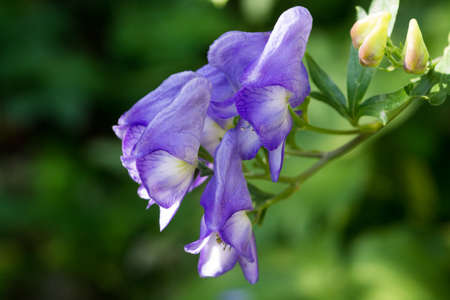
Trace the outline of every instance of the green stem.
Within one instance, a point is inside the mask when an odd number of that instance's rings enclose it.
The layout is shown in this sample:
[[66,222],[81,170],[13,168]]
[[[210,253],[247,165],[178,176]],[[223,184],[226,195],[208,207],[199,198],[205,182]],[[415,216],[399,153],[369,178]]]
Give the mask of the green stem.
[[[270,175],[271,174],[255,174],[249,173],[244,175],[246,179],[263,180],[272,182]],[[281,176],[278,178],[278,182],[292,184],[295,182],[295,178],[293,177]]]
[[292,150],[286,150],[285,153],[287,155],[302,157],[315,158],[322,158],[324,155],[324,153],[319,151],[310,151]]
[[359,135],[347,143],[340,147],[332,151],[324,153],[321,159],[312,166],[297,176],[293,178],[289,178],[290,183],[289,187],[285,188],[282,192],[272,198],[268,199],[262,204],[255,208],[256,214],[256,223],[259,224],[260,219],[265,209],[278,202],[291,196],[300,188],[301,184],[321,169],[326,165],[335,159],[349,152],[370,137],[376,133],[376,131],[369,133],[363,133]]
[[340,130],[328,129],[319,127],[309,124],[305,124],[303,127],[303,129],[309,130],[314,132],[327,134],[342,135],[349,135],[356,134],[360,133],[360,129]]

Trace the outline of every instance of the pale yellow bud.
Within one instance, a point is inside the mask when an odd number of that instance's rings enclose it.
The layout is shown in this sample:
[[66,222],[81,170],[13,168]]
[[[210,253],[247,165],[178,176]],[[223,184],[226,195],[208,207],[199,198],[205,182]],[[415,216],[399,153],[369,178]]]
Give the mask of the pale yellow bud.
[[359,55],[360,63],[365,66],[371,67],[375,67],[379,65],[383,59],[387,41],[388,35],[388,29],[391,16],[390,12],[384,12],[378,16],[376,25],[369,33],[364,40],[362,44],[359,49]]
[[429,55],[428,51],[423,39],[422,34],[419,27],[417,21],[414,19],[410,19],[405,45],[404,50],[404,68],[406,72],[416,74],[421,74],[426,71]]
[[380,14],[373,14],[375,15],[370,15],[363,18],[357,21],[352,27],[350,33],[352,40],[353,46],[357,49],[361,46],[363,42],[372,30],[375,27],[378,20]]

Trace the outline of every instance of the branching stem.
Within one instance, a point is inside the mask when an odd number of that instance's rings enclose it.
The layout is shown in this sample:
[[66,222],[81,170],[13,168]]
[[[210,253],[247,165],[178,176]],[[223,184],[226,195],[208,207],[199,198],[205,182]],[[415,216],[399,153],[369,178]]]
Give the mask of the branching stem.
[[[273,197],[266,200],[262,204],[255,208],[256,214],[255,223],[259,224],[262,216],[265,210],[272,205],[291,196],[300,188],[301,184],[330,162],[339,157],[349,152],[377,132],[376,130],[375,132],[362,133],[342,146],[330,152],[322,153],[320,160],[296,177],[280,177],[280,182],[289,183],[289,186],[280,193]],[[270,180],[270,177],[265,177],[263,176],[247,176],[248,179],[259,179]]]

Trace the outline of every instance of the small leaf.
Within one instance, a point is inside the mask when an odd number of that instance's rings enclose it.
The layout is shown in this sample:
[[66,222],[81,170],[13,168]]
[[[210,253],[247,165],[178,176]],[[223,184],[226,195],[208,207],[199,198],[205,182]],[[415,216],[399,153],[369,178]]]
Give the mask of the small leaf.
[[256,221],[257,225],[261,226],[262,225],[267,212],[267,208],[264,208],[258,216],[257,214],[257,218]]
[[323,93],[315,91],[313,91],[310,93],[310,97],[320,101],[326,102],[327,100],[327,98]]
[[198,156],[203,159],[209,162],[214,162],[214,158],[211,155],[206,149],[201,146],[200,145]]
[[254,185],[250,183],[247,183],[248,189],[250,193],[252,199],[257,205],[261,204],[266,200],[271,198],[274,197],[274,194],[268,193],[264,191],[263,191]]
[[199,171],[200,176],[204,177],[207,176],[212,176],[214,174],[213,170],[208,167],[204,162],[200,161],[199,160],[197,168]]
[[411,97],[422,97],[426,100],[432,105],[441,105],[446,99],[450,94],[450,75],[441,73],[436,71],[432,69],[426,74],[420,77],[420,79],[413,83],[409,84],[406,88],[406,90]]
[[317,99],[326,103],[331,106],[336,110],[343,116],[349,120],[349,115],[346,108],[346,99],[341,91],[324,70],[319,67],[319,66],[313,59],[309,54],[305,54],[305,56],[308,66],[309,71],[311,78],[314,83],[324,96],[324,97],[319,99],[319,98],[314,97],[312,93],[311,96]]
[[359,62],[358,52],[351,44],[347,72],[347,85],[348,105],[348,109],[353,119],[354,118],[357,110],[357,107],[363,98],[375,73],[376,68],[367,68],[362,66]]
[[369,15],[375,14],[380,12],[384,12],[386,11],[390,13],[391,15],[391,19],[389,24],[388,35],[389,36],[390,36],[393,30],[399,6],[399,0],[373,0],[370,6],[369,11]]
[[431,93],[429,96],[429,104],[437,106],[443,104],[447,98],[449,94],[448,88],[446,88],[443,86],[441,87],[440,87],[439,91]]
[[385,126],[394,117],[403,110],[404,107],[411,101],[412,97],[410,97],[404,88],[392,93],[377,95],[370,98],[365,101],[359,106],[358,117],[367,116],[372,116],[378,118]]
[[426,75],[421,76],[419,80],[408,87],[409,89],[408,93],[412,96],[427,96],[434,87],[438,85],[448,85],[449,83],[450,76],[448,75],[437,72],[434,70],[430,70]]

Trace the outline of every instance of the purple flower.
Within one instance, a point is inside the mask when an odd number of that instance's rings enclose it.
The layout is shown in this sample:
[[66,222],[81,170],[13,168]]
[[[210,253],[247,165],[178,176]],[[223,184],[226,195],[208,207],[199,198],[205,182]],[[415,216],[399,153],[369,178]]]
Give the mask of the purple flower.
[[197,164],[200,141],[207,109],[210,99],[210,84],[208,80],[192,72],[183,72],[171,76],[166,80],[155,90],[139,101],[119,119],[119,125],[112,127],[122,141],[123,154],[121,158],[123,164],[128,170],[131,177],[141,185],[138,190],[139,196],[149,200],[149,206],[155,203],[160,206],[160,226],[161,230],[165,228],[177,210],[181,201],[193,182],[193,177]]
[[237,141],[237,129],[231,129],[226,133],[217,149],[216,148],[214,163],[214,173],[207,185],[201,198],[200,203],[203,207],[205,212],[205,221],[207,228],[213,231],[217,231],[224,226],[225,222],[237,211],[254,209],[242,169],[242,163],[239,152]]
[[227,93],[225,103],[234,103],[240,116],[252,126],[259,138],[259,142],[271,152],[270,162],[272,179],[277,180],[281,169],[283,158],[283,152],[285,140],[292,126],[292,120],[289,113],[288,105],[295,107],[301,104],[310,91],[307,71],[302,61],[312,24],[312,17],[306,8],[300,7],[293,7],[281,15],[271,33],[249,33],[236,31],[225,33],[211,45],[208,55],[209,65],[222,72],[236,93],[231,99]]
[[212,86],[211,99],[210,104],[208,108],[208,115],[212,118],[216,120],[224,119],[228,119],[238,115],[236,108],[233,101],[233,97],[236,91],[229,80],[223,72],[216,68],[208,64],[200,68],[196,72],[209,80]]
[[245,276],[249,282],[256,283],[258,276],[258,271],[255,241],[250,221],[244,211],[254,209],[242,170],[242,164],[238,141],[238,129],[231,129],[224,136],[215,152],[214,173],[205,189],[200,202],[205,212],[201,222],[200,239],[186,246],[185,250],[190,253],[200,254],[199,265],[198,269],[200,276],[205,277],[218,276],[228,271],[239,261]]
[[198,265],[198,271],[201,277],[214,277],[219,276],[232,269],[237,262],[239,262],[245,277],[252,284],[256,283],[258,279],[258,267],[255,238],[252,229],[251,222],[244,211],[238,211],[231,216],[219,230],[213,231],[208,228],[203,217],[200,229],[200,236],[199,240],[185,246],[185,251],[194,254],[200,254]]
[[[238,131],[237,136],[238,143],[238,147],[240,155],[243,160],[251,160],[256,156],[258,151],[262,145],[261,139],[260,138],[252,126],[246,121],[241,119],[237,125]],[[270,169],[272,181],[276,182],[277,181],[282,167],[284,155],[284,151],[285,141],[277,148],[273,150],[268,152],[269,167]]]

